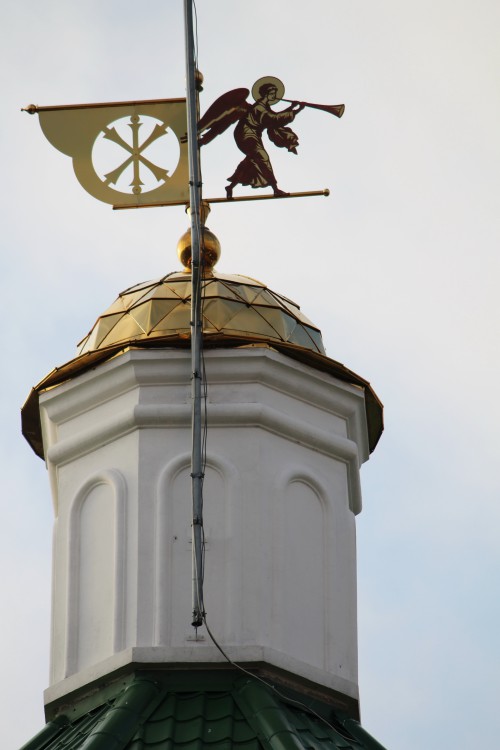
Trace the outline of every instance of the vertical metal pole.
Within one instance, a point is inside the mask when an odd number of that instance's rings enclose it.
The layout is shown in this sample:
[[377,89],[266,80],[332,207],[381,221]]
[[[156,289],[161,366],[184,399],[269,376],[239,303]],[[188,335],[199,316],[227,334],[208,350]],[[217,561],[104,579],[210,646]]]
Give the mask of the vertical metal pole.
[[189,164],[192,263],[191,306],[192,434],[191,468],[192,504],[192,626],[197,627],[202,624],[204,611],[203,602],[203,529],[202,506],[203,463],[202,450],[201,397],[201,355],[202,333],[201,306],[201,175],[197,131],[197,106],[195,58],[193,26],[193,0],[184,0],[187,101],[187,125]]

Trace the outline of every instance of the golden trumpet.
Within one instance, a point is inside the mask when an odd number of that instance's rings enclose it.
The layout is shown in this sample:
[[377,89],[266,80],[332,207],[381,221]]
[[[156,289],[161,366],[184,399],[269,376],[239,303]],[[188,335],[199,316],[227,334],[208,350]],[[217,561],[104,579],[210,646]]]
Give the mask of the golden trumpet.
[[306,107],[317,109],[328,112],[340,118],[343,114],[345,109],[345,104],[335,105],[325,105],[305,102],[293,100],[281,99],[282,101],[294,104],[300,104]]

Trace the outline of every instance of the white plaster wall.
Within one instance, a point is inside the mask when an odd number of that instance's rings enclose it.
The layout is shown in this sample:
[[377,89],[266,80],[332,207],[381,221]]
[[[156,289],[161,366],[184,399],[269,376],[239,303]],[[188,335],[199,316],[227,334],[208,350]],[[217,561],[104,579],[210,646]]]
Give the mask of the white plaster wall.
[[[208,381],[208,451],[204,490],[204,515],[206,542],[205,602],[210,628],[233,660],[263,661],[356,697],[357,677],[355,515],[361,508],[359,465],[368,455],[363,391],[264,347],[235,350],[212,350],[206,353]],[[133,350],[41,396],[41,413],[47,462],[54,491],[55,512],[52,656],[51,669],[52,698],[128,661],[211,662],[223,659],[202,628],[196,641],[191,625],[190,366],[189,352],[177,350]]]

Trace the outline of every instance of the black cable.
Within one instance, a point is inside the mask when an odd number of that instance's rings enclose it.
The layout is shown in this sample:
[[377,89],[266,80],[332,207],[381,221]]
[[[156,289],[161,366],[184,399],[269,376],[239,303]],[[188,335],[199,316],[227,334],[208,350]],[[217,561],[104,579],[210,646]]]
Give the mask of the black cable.
[[203,622],[212,641],[215,646],[226,660],[235,668],[251,678],[263,684],[279,696],[284,702],[294,704],[294,705],[313,715],[332,730],[347,740],[352,741],[352,737],[342,734],[339,729],[333,726],[326,719],[305,703],[285,695],[273,684],[246,669],[239,664],[230,659],[230,658],[217,641],[211,631],[208,625],[205,612],[203,615]]
[[[206,472],[207,460],[208,417],[207,401],[208,397],[208,386],[206,374],[206,370],[203,329],[203,313],[206,295],[206,280],[202,283],[201,294],[201,320],[202,330],[200,339],[201,379],[203,406],[203,423],[201,452],[202,460],[202,473],[204,478]],[[205,570],[205,560],[206,548],[203,517],[204,497],[204,479],[202,479],[201,488],[202,535],[202,558],[201,562],[202,578],[202,595],[204,600],[204,595],[203,589]],[[203,260],[205,252],[204,237],[202,232],[201,237],[202,272],[203,270]],[[202,601],[201,606],[203,618],[205,615],[204,601]]]
[[[204,350],[203,321],[203,314],[206,292],[206,282],[203,278],[203,274],[205,250],[205,240],[203,232],[203,223],[199,214],[195,218],[197,226],[197,233],[200,240],[200,273],[198,277],[201,288],[195,290],[201,295],[201,315],[200,323],[201,327],[200,346],[201,371],[200,375],[203,401],[203,423],[201,452],[202,460],[202,477],[200,485],[201,525],[202,544],[201,557],[201,588],[202,600],[199,605],[203,616],[205,615],[204,596],[204,588],[206,542],[205,538],[203,514],[204,504],[204,479],[207,462],[207,404],[208,388],[207,383]],[[199,45],[198,32],[198,19],[196,2],[193,0],[194,20],[194,60],[196,72],[198,73]],[[201,164],[199,159],[199,170],[200,184],[198,188],[200,192],[200,210],[203,211],[201,189],[203,182]]]

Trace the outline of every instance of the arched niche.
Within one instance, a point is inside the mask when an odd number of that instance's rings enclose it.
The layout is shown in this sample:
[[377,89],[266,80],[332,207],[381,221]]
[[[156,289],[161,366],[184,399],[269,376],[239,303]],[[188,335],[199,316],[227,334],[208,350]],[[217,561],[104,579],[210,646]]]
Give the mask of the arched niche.
[[320,668],[325,668],[327,660],[327,645],[326,618],[328,605],[327,584],[330,556],[327,544],[327,526],[331,519],[326,494],[314,479],[301,472],[300,474],[283,477],[273,516],[275,545],[273,559],[273,624],[274,640],[279,649],[302,661]]
[[126,483],[122,474],[116,470],[109,470],[89,479],[80,489],[75,497],[70,510],[69,541],[69,570],[67,656],[67,674],[71,674],[107,658],[124,647],[125,537]]
[[[194,635],[191,625],[192,603],[192,551],[191,530],[192,508],[190,455],[178,456],[166,466],[160,479],[158,490],[157,521],[157,571],[156,644],[182,646]],[[204,597],[211,628],[215,627],[220,634],[222,627],[226,634],[232,630],[232,616],[228,609],[232,592],[237,586],[237,577],[234,568],[230,563],[231,548],[235,540],[234,527],[239,513],[231,499],[236,480],[236,472],[231,462],[209,454],[207,458],[203,488],[203,511],[205,542],[205,564]]]

